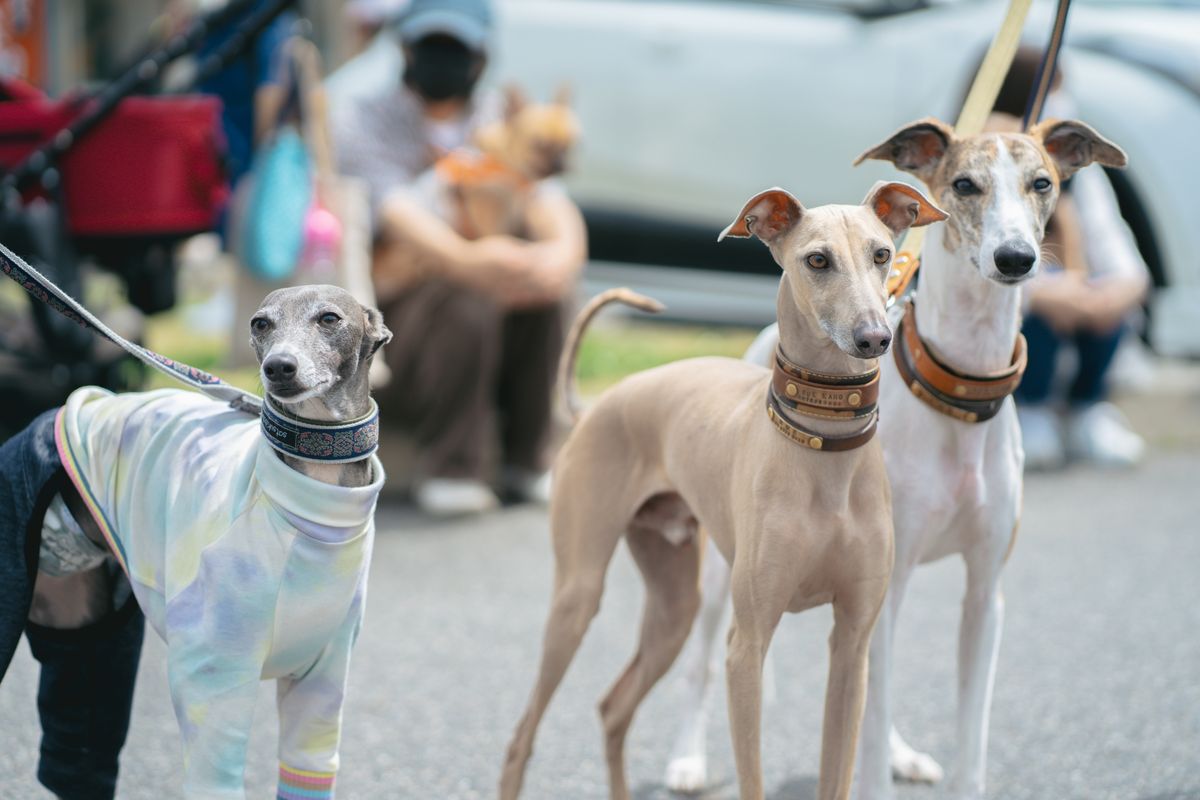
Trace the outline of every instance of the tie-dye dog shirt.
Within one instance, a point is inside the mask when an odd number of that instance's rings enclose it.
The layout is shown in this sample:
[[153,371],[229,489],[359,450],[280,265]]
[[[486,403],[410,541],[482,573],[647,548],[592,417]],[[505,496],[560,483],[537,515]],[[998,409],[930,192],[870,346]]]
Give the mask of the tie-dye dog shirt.
[[146,617],[167,643],[169,685],[185,747],[185,795],[190,798],[242,798],[247,745],[259,680],[276,679],[279,720],[280,798],[311,800],[332,797],[349,656],[362,619],[374,528],[373,513],[384,475],[378,459],[372,456],[373,483],[363,488],[346,488],[315,481],[284,464],[261,435],[258,420],[201,395],[176,389],[117,395],[92,387],[76,390],[58,414],[55,434],[60,457],[127,574]]

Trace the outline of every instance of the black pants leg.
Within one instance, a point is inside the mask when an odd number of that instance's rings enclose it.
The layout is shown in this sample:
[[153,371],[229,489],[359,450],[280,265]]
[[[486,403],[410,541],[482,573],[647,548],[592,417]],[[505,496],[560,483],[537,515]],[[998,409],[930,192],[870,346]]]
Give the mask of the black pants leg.
[[38,779],[63,800],[109,800],[114,794],[117,777],[117,757],[126,737],[143,632],[143,616],[131,597],[120,610],[91,625],[71,630],[54,630],[28,622],[37,568],[41,526],[47,504],[66,479],[53,441],[54,411],[48,411],[0,447],[0,681],[4,676],[22,633],[26,634],[35,658],[42,664],[37,703],[43,730]]
[[120,610],[93,624],[77,629],[51,629],[30,622],[25,631],[33,654],[41,666],[37,705],[42,728],[38,781],[64,800],[110,800],[114,797],[118,771],[118,757],[128,732],[133,694],[144,633],[144,618],[136,601],[131,596]]

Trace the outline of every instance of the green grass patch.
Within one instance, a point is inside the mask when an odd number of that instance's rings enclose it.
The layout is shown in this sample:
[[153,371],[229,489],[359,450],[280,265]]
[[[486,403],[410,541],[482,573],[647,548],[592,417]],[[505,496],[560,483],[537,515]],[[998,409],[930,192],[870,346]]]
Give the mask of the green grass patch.
[[585,395],[596,395],[629,374],[678,360],[701,356],[723,356],[740,358],[758,332],[752,329],[717,326],[701,326],[635,321],[594,327],[586,334],[581,349],[577,369],[580,391]]

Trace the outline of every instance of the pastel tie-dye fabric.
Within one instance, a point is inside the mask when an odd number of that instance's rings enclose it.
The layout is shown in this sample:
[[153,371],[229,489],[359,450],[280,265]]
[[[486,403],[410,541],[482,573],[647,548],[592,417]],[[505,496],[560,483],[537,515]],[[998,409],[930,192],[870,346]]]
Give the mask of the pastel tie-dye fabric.
[[243,798],[245,754],[259,680],[276,679],[279,716],[280,798],[332,798],[349,657],[362,617],[374,531],[373,512],[384,475],[379,461],[372,456],[373,483],[365,488],[346,488],[318,482],[286,466],[261,436],[257,420],[201,395],[177,389],[116,395],[93,386],[74,391],[58,415],[55,432],[59,455],[129,577],[147,619],[168,644],[168,680],[185,748],[185,795],[190,798]]

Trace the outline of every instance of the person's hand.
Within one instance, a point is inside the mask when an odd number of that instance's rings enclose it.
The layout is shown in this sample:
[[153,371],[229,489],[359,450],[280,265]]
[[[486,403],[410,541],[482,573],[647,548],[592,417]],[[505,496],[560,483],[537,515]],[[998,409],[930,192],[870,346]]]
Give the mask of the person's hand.
[[488,294],[498,303],[507,308],[521,308],[555,303],[562,299],[570,288],[572,279],[564,270],[556,269],[550,258],[552,254],[545,244],[525,242],[508,236],[487,236],[470,243],[470,256],[461,277],[464,282]]
[[1074,332],[1084,325],[1087,314],[1089,288],[1079,276],[1071,272],[1063,272],[1052,275],[1048,275],[1028,286],[1030,310],[1046,320],[1052,329],[1061,334]]
[[1132,311],[1140,305],[1145,296],[1146,282],[1139,277],[1135,278],[1114,277],[1089,285],[1088,301],[1083,310],[1084,316],[1083,325],[1090,330],[1101,334],[1110,332],[1122,324]]

